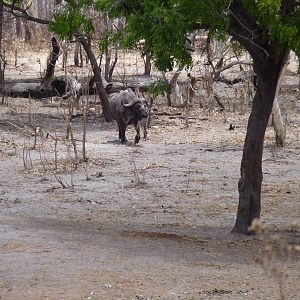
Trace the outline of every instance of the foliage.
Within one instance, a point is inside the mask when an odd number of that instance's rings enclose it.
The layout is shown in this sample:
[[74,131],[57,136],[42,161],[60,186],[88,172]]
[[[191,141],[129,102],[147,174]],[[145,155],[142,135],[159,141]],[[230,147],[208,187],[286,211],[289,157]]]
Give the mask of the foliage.
[[56,0],[56,9],[54,12],[54,16],[53,20],[49,25],[49,29],[57,34],[60,38],[65,39],[71,39],[74,34],[80,34],[91,35],[95,30],[91,19],[88,14],[89,10],[93,8],[93,0],[74,0],[70,1]]
[[20,0],[12,0],[14,1],[10,0],[2,0],[4,1],[0,1],[1,2],[3,2],[5,4],[14,4],[19,6],[24,5],[26,5],[28,1]]
[[233,40],[232,42],[231,40],[231,48],[233,51],[237,56],[241,56],[241,55],[245,49],[237,42]]
[[[157,68],[165,70],[171,70],[176,63],[182,65],[189,65],[191,62],[190,54],[186,46],[186,39],[188,34],[196,30],[202,28],[209,30],[209,34],[219,37],[223,37],[230,26],[246,27],[238,17],[233,14],[231,8],[238,5],[242,7],[244,16],[255,24],[255,29],[259,32],[265,32],[270,40],[279,44],[285,49],[289,48],[294,50],[299,56],[300,52],[300,18],[299,1],[287,0],[247,0],[243,1],[225,0],[199,1],[193,0],[98,0],[97,8],[108,11],[111,17],[125,17],[127,21],[123,42],[125,46],[132,47],[138,42],[143,39],[145,44],[145,50],[153,55]],[[255,37],[256,31],[250,33]],[[252,27],[245,30],[251,31]]]
[[[211,32],[219,33],[223,32],[226,25],[223,18],[218,18],[213,12],[216,7],[208,1],[192,1],[193,8],[191,11],[191,1],[184,0],[180,1],[147,0],[141,1],[136,0],[126,1],[114,1],[104,0],[98,2],[98,8],[107,10],[111,17],[126,17],[127,23],[122,43],[126,47],[133,48],[140,40],[144,39],[145,41],[143,53],[152,53],[156,65],[159,69],[168,70],[172,70],[175,64],[184,65],[190,65],[192,61],[189,51],[186,46],[187,40],[187,34],[192,32],[199,27],[198,23],[202,21],[201,17],[206,20],[213,19],[214,27]],[[206,11],[199,18],[197,12]],[[228,4],[229,1],[216,1]],[[217,13],[222,14],[221,9]]]
[[164,95],[164,93],[170,93],[171,91],[170,85],[164,81],[162,80],[157,80],[149,86],[148,92],[155,98],[160,95]]
[[122,34],[120,31],[108,30],[107,29],[105,36],[105,38],[102,38],[99,42],[99,46],[100,52],[104,53],[105,51],[109,46],[110,45],[114,45],[118,44],[118,43],[122,36]]
[[[91,35],[95,30],[89,12],[96,10],[107,11],[112,18],[126,17],[127,23],[124,33],[118,32],[118,38],[122,38],[122,46],[134,49],[140,41],[144,40],[144,53],[151,53],[158,68],[162,70],[170,70],[176,65],[191,65],[191,54],[186,46],[187,35],[200,28],[210,30],[208,34],[223,38],[230,27],[238,25],[250,32],[254,39],[263,31],[271,41],[279,44],[282,48],[294,50],[299,57],[300,53],[300,4],[298,0],[213,0],[208,1],[188,0],[67,0],[56,0],[56,7],[53,20],[49,26],[50,30],[58,34],[60,38],[70,38],[75,34]],[[244,11],[241,15],[255,24],[255,28],[247,28],[248,24],[243,24],[244,20],[232,13],[234,6],[241,6]],[[14,0],[6,0],[0,2],[28,7],[28,1]],[[111,39],[115,42],[115,38],[108,38]]]
[[[300,5],[299,1],[264,0],[255,1],[251,0],[244,1],[244,5],[247,10],[251,16],[255,17],[259,25],[267,28],[270,39],[280,44],[283,48],[287,48],[292,49],[300,56]],[[298,4],[295,4],[295,8],[293,10],[288,6],[298,2]]]

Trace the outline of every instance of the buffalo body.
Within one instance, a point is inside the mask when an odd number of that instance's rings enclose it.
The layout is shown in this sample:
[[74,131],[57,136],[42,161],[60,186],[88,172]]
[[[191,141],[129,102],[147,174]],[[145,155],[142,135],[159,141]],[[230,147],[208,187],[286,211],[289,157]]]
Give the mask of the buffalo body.
[[135,95],[131,89],[127,89],[113,95],[110,101],[110,107],[113,119],[117,122],[119,133],[119,138],[122,144],[123,143],[127,142],[125,132],[128,125],[133,125],[136,130],[135,143],[137,144],[140,140],[140,121],[148,117],[148,103],[144,98],[139,98]]

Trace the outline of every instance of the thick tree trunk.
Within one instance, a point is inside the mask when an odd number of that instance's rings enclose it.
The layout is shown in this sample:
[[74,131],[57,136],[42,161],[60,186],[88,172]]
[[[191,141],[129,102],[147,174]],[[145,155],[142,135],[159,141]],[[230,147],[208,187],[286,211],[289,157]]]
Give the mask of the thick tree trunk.
[[255,218],[260,218],[261,204],[261,187],[263,178],[262,169],[262,161],[264,137],[268,122],[271,113],[279,76],[286,60],[286,56],[283,55],[284,59],[276,64],[274,61],[266,62],[266,65],[257,67],[259,63],[254,63],[256,66],[256,72],[258,76],[258,87],[253,102],[252,111],[249,119],[242,160],[241,165],[241,176],[238,183],[239,195],[239,203],[237,217],[233,231],[245,234],[250,234],[249,226]]
[[42,82],[40,86],[40,90],[41,92],[45,92],[47,89],[48,85],[54,74],[56,62],[58,58],[60,50],[60,47],[55,37],[52,37],[51,41],[52,47],[52,49],[47,60],[47,66],[45,75]]
[[85,37],[79,35],[78,40],[80,42],[84,49],[91,64],[93,72],[96,85],[101,103],[104,117],[107,122],[111,122],[112,120],[111,112],[110,110],[108,98],[105,90],[104,85],[102,80],[101,71],[97,63],[96,57],[95,56],[88,41]]

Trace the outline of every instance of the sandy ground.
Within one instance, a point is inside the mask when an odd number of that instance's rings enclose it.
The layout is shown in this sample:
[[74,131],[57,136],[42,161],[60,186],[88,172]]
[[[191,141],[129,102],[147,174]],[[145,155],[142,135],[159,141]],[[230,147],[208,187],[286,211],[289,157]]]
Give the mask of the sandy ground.
[[[237,184],[248,115],[230,111],[221,112],[215,107],[209,112],[199,108],[196,100],[191,107],[189,127],[185,128],[183,109],[168,109],[163,102],[156,102],[148,139],[137,146],[118,144],[116,124],[107,124],[94,116],[89,117],[86,146],[89,160],[74,170],[72,145],[65,140],[64,108],[48,99],[37,102],[26,99],[7,99],[7,105],[0,105],[0,299],[196,299],[280,299],[280,286],[287,299],[300,299],[300,254],[285,252],[287,246],[300,246],[300,159],[300,114],[299,91],[288,85],[298,80],[292,72],[280,95],[287,121],[287,146],[281,150],[274,146],[274,132],[270,126],[267,130],[263,163],[264,181],[262,191],[262,220],[268,227],[268,232],[279,236],[269,244],[268,252],[262,252],[267,243],[265,238],[238,235],[229,233],[234,224],[238,201]],[[82,118],[74,119],[73,128],[80,156],[83,125]],[[35,148],[32,125],[40,127]],[[127,138],[133,142],[134,132],[130,128]],[[229,124],[234,124],[235,130],[229,131]],[[57,170],[55,171],[55,152],[57,156]],[[58,139],[56,152],[54,139]],[[269,265],[269,254],[273,259]]]

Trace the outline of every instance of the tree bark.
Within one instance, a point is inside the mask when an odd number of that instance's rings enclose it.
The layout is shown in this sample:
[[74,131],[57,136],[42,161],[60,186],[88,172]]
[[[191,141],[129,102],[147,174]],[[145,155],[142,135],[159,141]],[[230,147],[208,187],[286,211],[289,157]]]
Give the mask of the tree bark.
[[3,4],[0,4],[0,84],[2,85],[4,82],[4,75],[5,61],[4,56],[2,52],[3,31]]
[[20,16],[19,18],[18,16],[15,20],[16,33],[16,37],[19,38],[21,37],[22,33],[22,24]]
[[23,18],[23,22],[25,30],[25,34],[24,39],[25,37],[25,42],[28,43],[32,41],[32,34],[30,29],[29,26],[28,20],[25,18]]
[[83,61],[82,57],[81,44],[78,42],[76,42],[74,56],[74,65],[77,67],[83,67]]
[[85,37],[81,36],[77,36],[79,42],[80,42],[84,49],[91,64],[98,93],[100,99],[104,117],[107,122],[111,122],[112,120],[111,112],[110,110],[108,98],[102,80],[101,71],[97,63],[96,57],[95,56],[88,41]]
[[183,69],[183,67],[179,67],[170,80],[171,94],[171,100],[174,104],[174,105],[179,107],[183,106],[184,102],[183,98],[182,93],[178,84],[178,78],[181,73]]
[[279,147],[284,147],[285,143],[285,136],[286,138],[285,130],[282,118],[281,112],[278,101],[278,96],[286,71],[288,63],[288,59],[285,64],[280,73],[276,89],[275,97],[272,109],[272,114],[274,125],[275,136],[276,146]]
[[111,65],[109,71],[108,77],[108,81],[111,82],[112,80],[113,73],[118,60],[118,55],[119,47],[117,43],[115,46],[114,53],[115,53],[114,57],[114,60]]
[[262,164],[263,146],[265,133],[275,97],[278,80],[283,67],[286,62],[288,50],[287,52],[280,53],[275,57],[266,59],[265,65],[261,65],[261,61],[254,58],[254,63],[255,71],[258,76],[258,84],[257,91],[253,100],[252,111],[249,118],[241,165],[241,176],[238,183],[239,197],[239,203],[236,222],[232,231],[244,234],[251,234],[249,227],[254,219],[260,218],[261,206],[261,187],[263,178],[262,169]]
[[105,80],[109,81],[109,74],[111,58],[111,50],[110,50],[108,45],[106,45],[105,50],[105,61],[104,72],[104,76]]
[[[253,67],[254,71],[257,75],[258,81],[257,90],[253,102],[252,110],[249,118],[247,132],[245,140],[242,160],[241,165],[241,176],[238,183],[239,195],[239,203],[236,221],[232,231],[244,234],[252,234],[249,228],[255,218],[260,218],[261,204],[261,187],[263,178],[262,169],[263,146],[265,133],[269,118],[271,113],[279,78],[288,57],[289,49],[281,47],[277,41],[271,41],[267,28],[259,25],[255,19],[247,11],[243,6],[243,1],[231,1],[230,10],[234,20],[228,27],[228,33],[245,48],[250,54],[253,60]],[[253,35],[257,30],[261,34]]]
[[274,127],[275,134],[275,138],[276,146],[279,147],[284,147],[285,145],[285,139],[286,135],[285,128],[283,122],[280,106],[279,105],[277,96],[275,96],[275,97],[272,109],[272,115]]
[[58,58],[60,50],[60,47],[55,37],[52,37],[51,41],[52,47],[52,49],[50,54],[47,60],[47,66],[46,73],[40,86],[40,90],[41,92],[46,91],[48,85],[54,74],[56,62]]
[[152,68],[151,61],[151,57],[150,53],[146,53],[144,56],[145,67],[144,74],[145,75],[146,75],[150,76],[151,72],[151,66]]

